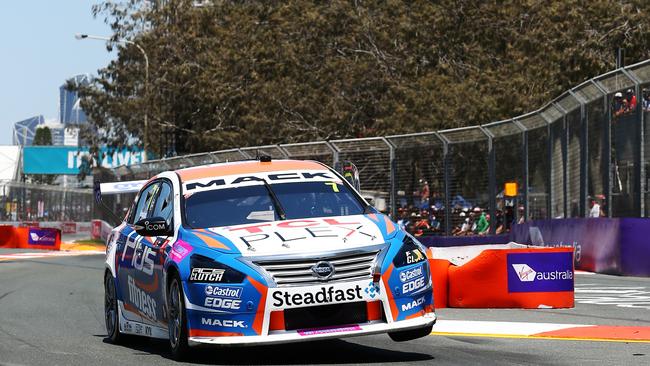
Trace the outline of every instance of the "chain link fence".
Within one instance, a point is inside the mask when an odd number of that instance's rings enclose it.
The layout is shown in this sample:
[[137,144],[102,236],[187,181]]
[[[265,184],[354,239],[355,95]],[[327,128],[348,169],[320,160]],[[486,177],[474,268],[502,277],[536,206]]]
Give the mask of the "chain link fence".
[[7,222],[42,221],[89,221],[94,218],[94,205],[92,191],[83,189],[74,189],[43,185],[25,184],[14,182],[0,182],[0,221]]
[[[537,111],[508,120],[477,126],[448,130],[405,135],[242,148],[152,161],[140,165],[120,168],[115,171],[117,180],[145,179],[161,171],[203,164],[250,159],[260,155],[269,155],[275,158],[308,159],[317,160],[337,168],[342,161],[352,161],[359,169],[363,194],[372,198],[375,207],[392,216],[398,223],[417,235],[466,235],[507,232],[513,223],[523,220],[538,219],[603,216],[612,217],[647,217],[650,212],[650,178],[646,173],[650,168],[650,139],[646,138],[650,115],[650,60],[596,77],[566,92]],[[518,189],[516,197],[505,196],[505,183],[517,183]]]
[[[523,220],[604,216],[609,217],[650,217],[650,135],[650,60],[610,72],[580,84],[536,111],[512,119],[476,126],[442,131],[393,136],[249,147],[182,156],[152,161],[137,165],[120,167],[100,179],[105,181],[146,179],[160,172],[198,165],[251,159],[265,154],[277,159],[312,159],[339,168],[342,161],[351,161],[359,168],[363,195],[373,199],[373,204],[416,235],[469,235],[507,232],[513,223]],[[38,219],[85,220],[100,215],[96,209],[93,215],[91,193],[87,191],[47,189],[42,187],[4,184],[2,194],[2,213],[6,219]],[[121,215],[128,208],[131,197],[121,197],[110,202]],[[510,182],[517,183],[516,197],[505,196],[504,185]]]

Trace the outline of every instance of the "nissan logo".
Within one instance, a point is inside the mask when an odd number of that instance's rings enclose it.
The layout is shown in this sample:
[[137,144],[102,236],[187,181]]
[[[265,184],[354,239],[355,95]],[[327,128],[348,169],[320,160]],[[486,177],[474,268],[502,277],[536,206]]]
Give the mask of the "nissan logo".
[[321,280],[326,280],[333,276],[335,272],[334,266],[330,263],[326,261],[320,261],[310,268],[313,272],[314,276]]

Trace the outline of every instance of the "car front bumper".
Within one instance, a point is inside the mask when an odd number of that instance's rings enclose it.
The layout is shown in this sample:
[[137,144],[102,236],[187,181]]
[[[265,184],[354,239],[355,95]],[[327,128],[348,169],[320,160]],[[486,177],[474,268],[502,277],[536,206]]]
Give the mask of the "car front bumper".
[[332,327],[305,330],[291,331],[274,331],[267,335],[259,336],[237,336],[215,337],[189,337],[188,342],[190,346],[213,345],[231,346],[260,345],[300,342],[325,339],[350,337],[392,332],[418,329],[432,326],[436,321],[436,314],[432,312],[419,317],[396,322],[388,323],[381,321],[374,321],[362,324],[358,324],[346,326]]

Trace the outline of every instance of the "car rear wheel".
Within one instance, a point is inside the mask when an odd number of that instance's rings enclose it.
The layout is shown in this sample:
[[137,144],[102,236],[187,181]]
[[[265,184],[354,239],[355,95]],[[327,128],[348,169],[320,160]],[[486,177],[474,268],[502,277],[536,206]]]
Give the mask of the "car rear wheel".
[[167,299],[168,299],[169,338],[170,346],[173,358],[178,360],[183,358],[187,354],[188,348],[188,337],[187,322],[184,301],[183,290],[181,282],[177,275],[174,275],[168,289]]
[[108,339],[114,343],[118,343],[123,337],[119,330],[119,317],[116,292],[115,281],[110,272],[106,272],[104,283],[105,289],[105,299],[104,303],[105,317],[105,323]]
[[429,325],[422,328],[419,328],[402,331],[390,332],[389,335],[392,340],[396,342],[402,342],[424,337],[430,334],[432,330],[433,325]]

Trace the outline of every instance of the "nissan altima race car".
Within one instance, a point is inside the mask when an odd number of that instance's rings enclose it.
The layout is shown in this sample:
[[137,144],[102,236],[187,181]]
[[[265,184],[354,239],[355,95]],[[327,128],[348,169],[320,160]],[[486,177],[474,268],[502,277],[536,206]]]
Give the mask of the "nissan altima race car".
[[95,184],[95,195],[100,202],[102,194],[139,192],[122,223],[113,229],[107,241],[105,276],[105,321],[109,339],[117,343],[127,334],[168,339],[174,357],[182,357],[191,345],[248,345],[281,343],[385,333],[397,342],[429,335],[436,320],[433,304],[433,289],[425,248],[416,240],[367,203],[344,177],[331,168],[314,161],[275,160],[265,157],[259,160],[208,165],[161,173],[147,181]]

